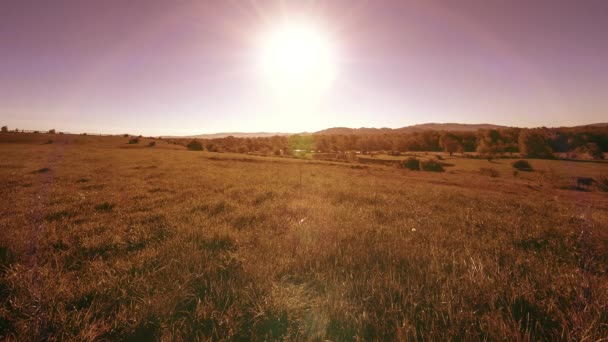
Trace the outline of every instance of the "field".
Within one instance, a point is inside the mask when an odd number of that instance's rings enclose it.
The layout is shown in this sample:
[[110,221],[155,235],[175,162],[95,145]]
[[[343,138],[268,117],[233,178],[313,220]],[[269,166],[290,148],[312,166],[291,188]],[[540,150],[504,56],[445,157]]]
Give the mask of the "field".
[[[147,139],[136,145],[126,144],[128,138],[37,134],[0,134],[0,339],[13,340],[349,340],[596,340],[608,338],[608,194],[593,187],[584,191],[575,188],[574,176],[595,177],[608,174],[608,163],[529,160],[536,171],[513,173],[512,160],[467,159],[444,156],[445,163],[454,164],[441,173],[403,170],[395,167],[189,151],[162,141],[149,148]],[[479,168],[491,168],[497,172],[491,176]]]

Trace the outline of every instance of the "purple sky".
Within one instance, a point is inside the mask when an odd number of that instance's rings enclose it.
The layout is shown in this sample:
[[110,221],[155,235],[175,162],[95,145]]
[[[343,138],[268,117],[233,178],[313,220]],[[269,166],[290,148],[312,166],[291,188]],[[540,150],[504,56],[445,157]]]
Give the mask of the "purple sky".
[[[194,134],[225,131],[314,131],[334,126],[398,127],[425,122],[491,123],[518,126],[562,126],[608,121],[608,1],[510,0],[409,1],[357,0],[291,0],[275,1],[253,0],[181,1],[130,0],[4,0],[0,2],[0,124],[25,129],[50,129],[77,132],[133,133],[149,135]],[[333,84],[314,104],[304,103],[277,106],[256,72],[256,38],[262,30],[286,17],[303,17],[322,24],[338,50],[337,76]]]

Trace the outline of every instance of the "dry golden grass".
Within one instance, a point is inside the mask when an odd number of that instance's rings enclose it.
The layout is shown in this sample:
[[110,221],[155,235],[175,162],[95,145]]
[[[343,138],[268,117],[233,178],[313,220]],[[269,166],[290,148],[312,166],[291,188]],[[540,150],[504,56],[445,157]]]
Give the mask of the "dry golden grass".
[[[155,340],[275,340],[380,340],[435,339],[596,340],[608,337],[608,194],[600,191],[574,191],[555,186],[575,176],[597,176],[599,172],[608,173],[608,164],[531,160],[536,171],[513,176],[509,160],[486,161],[446,157],[446,173],[414,172],[392,167],[186,151],[160,140],[151,148],[147,138],[135,146],[127,144],[128,138],[55,135],[53,144],[43,144],[49,137],[0,143],[0,337],[9,340]],[[496,169],[500,177],[480,176],[481,167]]]

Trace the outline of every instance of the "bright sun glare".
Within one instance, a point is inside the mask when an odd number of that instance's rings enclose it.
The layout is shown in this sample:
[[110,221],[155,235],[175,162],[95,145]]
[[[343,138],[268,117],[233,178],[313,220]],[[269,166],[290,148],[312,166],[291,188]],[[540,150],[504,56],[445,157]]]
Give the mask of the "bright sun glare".
[[327,89],[335,79],[336,71],[334,47],[329,36],[318,28],[311,25],[301,24],[285,24],[267,32],[262,37],[260,44],[260,58],[261,70],[264,77],[274,89],[282,92],[295,93],[299,96],[317,92]]

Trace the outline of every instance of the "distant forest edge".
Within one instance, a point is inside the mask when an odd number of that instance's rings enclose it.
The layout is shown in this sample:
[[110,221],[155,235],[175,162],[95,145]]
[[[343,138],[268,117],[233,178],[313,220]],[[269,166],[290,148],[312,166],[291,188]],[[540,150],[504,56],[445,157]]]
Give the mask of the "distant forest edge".
[[[459,128],[447,130],[442,128],[460,126],[453,124],[430,124],[406,127],[402,129],[363,129],[334,128],[311,134],[280,135],[256,137],[239,137],[231,136],[210,139],[200,138],[152,138],[187,147],[191,149],[216,152],[253,153],[273,155],[292,155],[303,152],[336,153],[354,151],[361,153],[383,152],[389,154],[419,151],[458,153],[474,153],[484,156],[509,156],[515,154],[532,158],[554,158],[556,153],[567,158],[604,159],[604,152],[608,152],[608,124],[598,124],[575,127],[545,128],[511,128],[492,125],[476,125],[486,127],[501,127],[499,128],[480,128],[474,131],[462,129],[473,125],[463,125]],[[439,125],[441,129],[421,129],[421,126],[433,126]],[[4,125],[1,132],[8,133],[8,128]],[[55,130],[48,131],[54,134]]]
[[308,152],[335,153],[353,151],[362,153],[383,152],[390,154],[418,151],[432,151],[454,153],[469,153],[474,152],[484,156],[496,156],[516,154],[533,158],[554,158],[556,153],[567,153],[569,158],[604,159],[604,152],[608,152],[608,127],[587,126],[572,128],[544,128],[528,129],[514,128],[492,129],[480,129],[476,131],[461,131],[427,130],[404,133],[394,132],[375,134],[356,133],[352,134],[316,134],[246,138],[230,137],[211,139],[169,139],[169,141],[186,146],[194,140],[200,142],[204,149],[214,152],[258,153],[281,155]]

